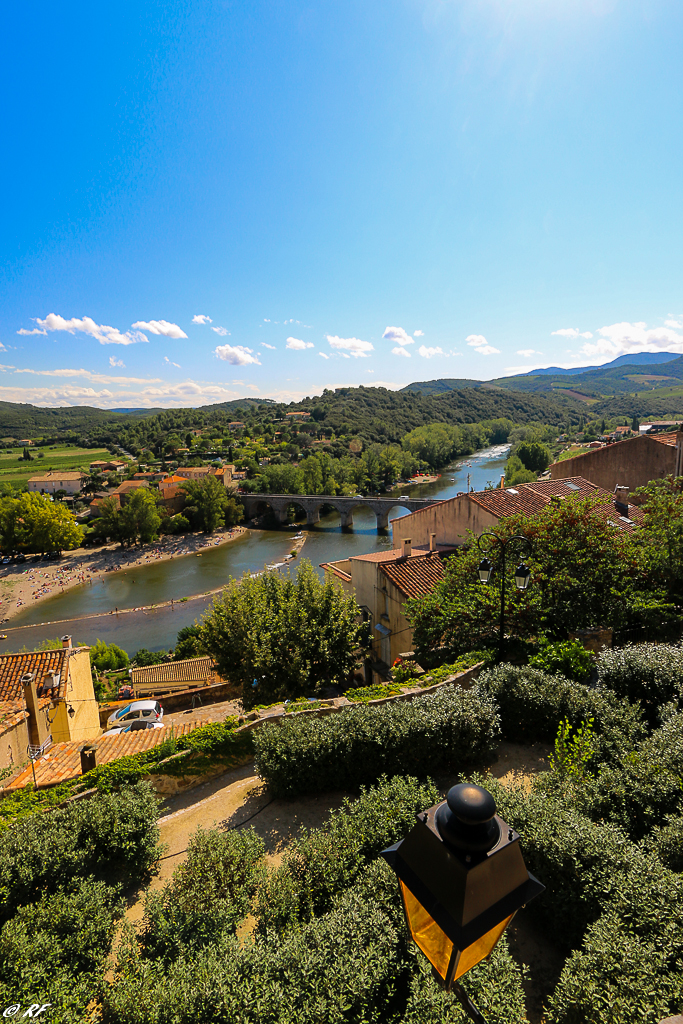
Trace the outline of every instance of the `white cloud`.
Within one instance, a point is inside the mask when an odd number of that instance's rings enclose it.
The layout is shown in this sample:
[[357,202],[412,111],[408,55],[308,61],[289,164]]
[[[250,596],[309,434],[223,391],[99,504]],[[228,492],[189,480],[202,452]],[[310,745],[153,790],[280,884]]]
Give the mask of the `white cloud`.
[[288,337],[286,341],[286,348],[288,349],[300,351],[310,348],[314,348],[314,344],[311,342],[306,342],[300,339],[297,339],[293,337]]
[[113,356],[112,355],[109,359],[110,366],[115,367],[125,367],[123,361]]
[[466,338],[467,344],[475,349],[481,355],[485,355],[499,354],[500,350],[488,344],[486,338],[481,335],[471,335]]
[[131,325],[132,329],[144,331],[157,335],[164,336],[174,339],[187,339],[187,335],[178,325],[162,320],[154,320],[147,322],[139,321]]
[[272,350],[276,350],[276,346],[271,345],[267,343],[260,343],[261,347],[263,347]]
[[680,322],[680,316],[679,319],[668,319],[665,321],[665,325],[671,328],[676,329],[683,329],[683,322]]
[[264,322],[266,323],[270,323],[271,321],[270,319],[264,318]]
[[203,325],[212,322],[212,320],[209,316],[205,315],[195,315],[192,319],[192,323],[197,324]]
[[211,330],[220,336],[224,337],[225,336],[229,336],[230,332],[225,328],[220,326],[218,327],[211,327]]
[[411,354],[406,348],[399,346],[392,349],[392,354],[396,355],[410,358]]
[[19,335],[27,336],[34,335],[47,335],[47,330],[38,328],[29,330],[23,328],[15,332]]
[[35,376],[65,378],[82,377],[92,382],[103,383],[147,384],[160,382],[160,378],[144,378],[117,376],[96,373],[82,368],[62,368],[51,370],[38,370],[30,368],[21,368],[0,364],[0,371],[4,372],[8,371]]
[[172,361],[166,356],[164,356],[164,361],[168,364],[173,366],[177,368],[181,368],[180,364],[178,364]]
[[323,352],[319,352],[318,355],[327,360],[330,358],[329,355]]
[[43,320],[35,318],[40,327],[50,332],[65,331],[71,334],[78,332],[84,333],[92,337],[101,344],[117,344],[128,345],[148,341],[147,337],[138,331],[122,333],[117,329],[106,325],[98,325],[90,317],[66,319],[60,316],[51,313]]
[[242,346],[233,346],[226,344],[215,349],[215,355],[220,359],[226,361],[232,365],[238,365],[242,366],[252,364],[261,365],[260,361],[252,353],[252,349]]
[[541,355],[544,353],[531,349],[526,349],[524,350],[517,350],[517,353],[525,358],[530,358],[534,355]]
[[416,330],[414,333],[414,337],[422,337],[424,336],[424,332],[421,330]]
[[581,351],[586,356],[595,358],[603,356],[613,358],[626,353],[671,351],[677,353],[683,353],[683,336],[670,327],[648,328],[644,322],[623,322],[600,328],[598,332],[599,338],[593,343],[583,345]]
[[571,339],[575,339],[579,337],[590,339],[594,336],[591,332],[580,332],[578,328],[566,328],[551,332],[551,336],[556,336],[565,337]]
[[373,345],[369,342],[355,338],[343,338],[336,336],[331,336],[327,335],[326,338],[331,347],[337,350],[347,350],[340,353],[347,358],[346,351],[355,358],[361,357],[363,358],[368,357],[368,353],[374,350]]
[[444,356],[443,350],[439,347],[428,347],[422,344],[418,350],[417,349],[419,355],[424,358],[430,358],[439,355]]
[[392,382],[377,381],[373,382],[373,387],[381,387],[385,388],[389,390],[398,390],[405,385]]
[[388,326],[383,333],[382,338],[396,343],[401,346],[409,345],[414,343],[413,338],[411,338],[403,328],[398,327]]

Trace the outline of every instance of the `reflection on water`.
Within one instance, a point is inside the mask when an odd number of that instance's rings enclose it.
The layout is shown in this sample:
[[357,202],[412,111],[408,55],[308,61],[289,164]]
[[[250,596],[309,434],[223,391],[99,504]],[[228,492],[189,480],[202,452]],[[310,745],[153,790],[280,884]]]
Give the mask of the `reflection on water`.
[[[201,554],[129,568],[122,572],[108,573],[92,583],[55,596],[15,617],[5,630],[9,639],[0,643],[0,651],[12,651],[24,646],[31,648],[42,641],[69,632],[76,641],[90,644],[99,638],[108,642],[115,642],[131,653],[142,647],[157,650],[171,647],[180,628],[193,622],[211,603],[212,597],[181,601],[185,597],[220,587],[230,579],[282,560],[289,550],[288,530],[251,530],[236,540],[219,547],[205,549]],[[331,561],[390,547],[392,532],[377,533],[374,512],[359,506],[355,511],[353,530],[342,532],[338,512],[322,517],[318,525],[307,531],[302,557],[308,558],[317,569],[320,562]],[[466,490],[468,482],[475,491],[500,482],[507,454],[507,446],[478,453],[443,471],[441,478],[434,483],[401,487],[401,492],[412,497],[435,497],[446,499]],[[94,617],[96,613],[160,603],[172,600],[176,603],[171,607]],[[389,519],[404,515],[406,510],[397,503]]]

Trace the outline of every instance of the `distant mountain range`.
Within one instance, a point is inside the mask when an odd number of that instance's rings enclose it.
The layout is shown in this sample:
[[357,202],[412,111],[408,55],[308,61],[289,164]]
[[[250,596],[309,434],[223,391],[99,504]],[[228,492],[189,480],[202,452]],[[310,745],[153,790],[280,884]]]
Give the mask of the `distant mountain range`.
[[679,358],[680,354],[667,352],[651,353],[634,353],[622,355],[607,363],[599,365],[570,368],[550,367],[530,370],[525,375],[573,375],[625,365],[646,365],[664,363]]

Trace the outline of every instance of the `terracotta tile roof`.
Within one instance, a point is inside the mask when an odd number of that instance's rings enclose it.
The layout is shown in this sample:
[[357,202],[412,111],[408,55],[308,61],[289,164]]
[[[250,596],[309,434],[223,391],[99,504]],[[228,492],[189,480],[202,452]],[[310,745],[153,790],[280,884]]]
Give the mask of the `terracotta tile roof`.
[[542,495],[559,495],[563,497],[569,494],[574,497],[586,498],[593,495],[597,492],[607,494],[603,489],[582,477],[578,476],[560,479],[531,482],[520,486],[525,489],[529,488]]
[[350,582],[352,579],[351,575],[347,572],[341,569],[334,563],[321,563],[320,567],[326,571],[330,571],[334,575],[345,582]]
[[[3,711],[21,711],[25,709],[25,704],[21,679],[26,673],[34,673],[36,685],[39,690],[41,685],[48,680],[48,671],[60,676],[59,691],[62,699],[66,691],[66,683],[68,671],[68,656],[74,649],[61,648],[57,650],[0,656],[0,716]],[[45,697],[42,702],[49,703],[49,698]]]
[[81,472],[67,471],[54,471],[35,476],[29,478],[29,482],[35,483],[42,482],[52,482],[56,480],[65,481],[79,481],[86,478],[86,474]]
[[[349,561],[364,561],[381,563],[395,561],[404,557],[403,546],[397,548],[373,552],[363,555],[351,556]],[[450,553],[456,548],[451,545],[437,545],[436,550],[445,553]],[[419,557],[425,555],[426,548],[416,548],[411,549],[411,557]]]
[[[198,728],[210,724],[207,720],[198,722],[174,722],[161,729],[150,729],[118,734],[113,736],[102,736],[92,742],[97,744],[97,765],[105,764],[122,757],[142,752],[153,748],[172,736],[177,737],[186,735]],[[36,780],[38,787],[54,785],[81,776],[80,751],[83,741],[54,744],[35,764]],[[6,787],[8,791],[22,788],[32,782],[32,769],[30,765]]]
[[169,683],[203,681],[213,674],[214,669],[211,657],[206,656],[190,659],[163,663],[131,670],[131,681],[134,686],[141,683]]
[[650,437],[659,443],[675,447],[677,439],[678,433],[677,431],[673,431],[650,435],[643,435]]
[[548,498],[531,490],[525,485],[519,485],[514,488],[497,488],[469,494],[469,499],[490,513],[498,518],[519,514],[534,515],[541,511],[549,502]]
[[139,480],[131,479],[121,483],[113,494],[122,494],[139,488],[148,486],[148,482],[145,480]]
[[[445,554],[441,551],[432,554],[421,552],[419,556],[407,558],[387,564],[380,565],[380,572],[393,582],[396,587],[409,598],[416,598],[429,593],[443,580],[445,575],[443,562]],[[452,547],[451,551],[457,550]]]

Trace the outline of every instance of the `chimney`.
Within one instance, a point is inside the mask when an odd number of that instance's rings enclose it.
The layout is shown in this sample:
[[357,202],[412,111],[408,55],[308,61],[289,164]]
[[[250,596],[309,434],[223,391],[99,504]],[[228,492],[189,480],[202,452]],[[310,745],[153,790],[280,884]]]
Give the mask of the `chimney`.
[[625,485],[617,485],[614,492],[615,496],[615,505],[616,509],[620,514],[628,517],[628,511],[630,488]]
[[504,473],[501,477],[500,485],[500,489],[504,489],[505,485],[505,476]]
[[85,774],[89,771],[94,769],[97,765],[97,744],[87,743],[80,749],[81,773]]
[[65,635],[61,637],[62,647],[65,648],[72,648],[72,639],[71,635]]
[[34,673],[30,672],[22,676],[20,680],[23,687],[25,703],[29,715],[27,724],[30,743],[35,746],[40,746],[47,738],[49,734],[49,728],[44,714],[39,711],[38,702],[37,686]]
[[411,538],[405,538],[403,542],[404,548],[403,553],[403,557],[407,558],[410,557],[411,553],[412,542]]
[[430,533],[430,538],[429,551],[436,551],[436,533]]

